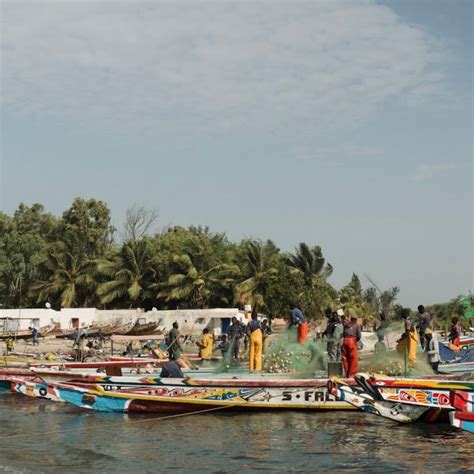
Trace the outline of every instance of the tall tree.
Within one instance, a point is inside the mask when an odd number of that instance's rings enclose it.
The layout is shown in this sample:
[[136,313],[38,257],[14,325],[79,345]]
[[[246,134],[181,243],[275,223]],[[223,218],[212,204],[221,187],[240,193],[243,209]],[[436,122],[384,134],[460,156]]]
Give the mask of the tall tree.
[[134,205],[133,207],[126,210],[123,234],[124,240],[136,243],[139,241],[152,230],[156,224],[158,217],[158,211],[153,209],[147,209],[143,206]]
[[149,240],[145,238],[138,241],[129,241],[124,243],[121,248],[119,253],[111,258],[97,261],[97,269],[99,274],[104,277],[105,281],[98,286],[97,293],[100,299],[101,303],[106,304],[114,302],[119,305],[132,306],[138,306],[145,305],[150,302],[152,295],[151,285],[154,283],[154,279],[156,275],[154,254]]
[[36,303],[50,302],[54,305],[64,307],[94,306],[96,302],[95,294],[97,283],[95,276],[95,261],[84,257],[81,243],[74,234],[64,235],[62,240],[49,245],[45,257],[39,266],[45,278],[32,284],[29,291],[30,295],[35,298]]
[[326,261],[319,246],[310,247],[305,243],[300,243],[298,247],[296,248],[295,253],[288,256],[288,264],[296,271],[301,273],[303,277],[306,288],[312,288],[322,281],[327,279],[333,273],[333,267],[328,263]]
[[111,224],[110,212],[106,203],[93,199],[85,200],[77,197],[70,208],[64,212],[62,218],[61,235],[73,235],[78,244],[78,249],[86,258],[93,259],[101,258],[106,252],[113,240],[114,229]]
[[248,240],[243,242],[237,252],[238,261],[240,262],[241,274],[240,282],[236,286],[236,300],[241,304],[251,304],[256,310],[268,310],[269,305],[267,299],[270,288],[277,278],[278,271],[277,262],[279,250],[271,240],[267,240],[265,243],[255,240]]

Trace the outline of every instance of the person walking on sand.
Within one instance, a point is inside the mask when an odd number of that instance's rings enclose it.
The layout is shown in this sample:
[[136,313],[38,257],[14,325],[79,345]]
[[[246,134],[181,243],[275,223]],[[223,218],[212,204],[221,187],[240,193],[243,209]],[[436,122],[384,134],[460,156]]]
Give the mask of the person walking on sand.
[[343,342],[341,350],[343,365],[347,377],[352,377],[358,372],[358,357],[357,344],[361,338],[361,328],[357,321],[357,317],[353,314],[350,320],[344,325],[343,334]]
[[35,328],[37,327],[32,327],[31,329],[32,341],[32,346],[39,345],[38,336],[38,330]]
[[252,318],[247,327],[248,334],[250,339],[249,362],[249,371],[262,371],[262,354],[263,336],[261,328],[261,324],[258,320],[257,313],[255,310],[252,313]]

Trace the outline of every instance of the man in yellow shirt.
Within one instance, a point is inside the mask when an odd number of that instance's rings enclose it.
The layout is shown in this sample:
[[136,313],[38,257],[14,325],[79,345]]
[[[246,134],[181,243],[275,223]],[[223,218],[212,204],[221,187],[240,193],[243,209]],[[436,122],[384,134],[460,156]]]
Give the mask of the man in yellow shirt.
[[206,327],[203,331],[203,335],[201,340],[197,343],[200,349],[199,354],[200,358],[204,361],[207,360],[211,360],[212,356],[213,348],[213,337],[209,333],[209,331]]

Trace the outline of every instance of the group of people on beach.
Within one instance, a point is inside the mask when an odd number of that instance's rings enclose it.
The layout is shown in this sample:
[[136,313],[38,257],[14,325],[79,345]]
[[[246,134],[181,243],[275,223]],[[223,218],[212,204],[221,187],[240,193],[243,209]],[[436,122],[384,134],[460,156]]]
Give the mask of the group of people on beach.
[[[241,359],[242,341],[246,352],[248,348],[249,366],[249,370],[254,371],[258,371],[262,370],[262,354],[268,345],[268,338],[272,331],[267,318],[259,321],[257,312],[253,310],[250,321],[246,324],[234,317],[231,319],[231,323],[226,333],[221,335],[218,339],[213,336],[207,327],[202,332],[202,336],[196,343],[199,349],[199,356],[202,362],[206,362],[211,360],[215,350],[219,350],[224,360],[232,363],[236,363]],[[180,340],[179,325],[175,321],[165,341],[170,360],[183,361],[183,348]]]

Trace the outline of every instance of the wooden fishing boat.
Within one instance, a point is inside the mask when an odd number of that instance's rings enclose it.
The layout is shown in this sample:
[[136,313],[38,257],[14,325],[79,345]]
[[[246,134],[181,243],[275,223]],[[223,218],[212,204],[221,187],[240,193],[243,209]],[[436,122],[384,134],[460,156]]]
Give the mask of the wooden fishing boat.
[[11,390],[15,392],[29,397],[47,399],[53,401],[60,402],[64,401],[60,398],[53,385],[49,385],[43,381],[34,379],[30,380],[16,378],[11,380]]
[[459,411],[465,412],[474,413],[474,392],[469,392],[458,390],[453,390],[450,394],[450,402],[453,408]]
[[134,326],[135,325],[133,322],[129,322],[115,327],[113,330],[112,334],[119,335],[124,335],[128,333]]
[[404,378],[372,377],[365,374],[357,374],[355,377],[357,384],[376,399],[419,405],[423,405],[435,408],[446,409],[452,409],[450,402],[450,391],[455,390],[470,392],[474,391],[474,382],[454,380],[426,379],[418,378]]
[[328,383],[328,391],[338,400],[345,401],[360,410],[369,413],[403,423],[411,422],[421,418],[430,408],[423,406],[410,405],[394,402],[382,400],[376,400],[370,395],[355,387],[349,386],[341,382],[331,379]]
[[133,335],[135,336],[153,334],[154,332],[158,327],[158,323],[151,322],[153,323],[139,324],[134,324],[125,335]]
[[450,418],[451,425],[462,430],[470,433],[474,433],[474,413],[454,411],[449,414]]
[[337,401],[326,389],[327,380],[282,380],[265,382],[252,380],[248,381],[240,380],[216,381],[218,380],[167,379],[166,384],[161,380],[162,385],[114,390],[110,390],[98,385],[93,389],[62,384],[55,384],[54,387],[59,396],[65,401],[82,408],[108,412],[182,413],[190,413],[222,409],[229,411],[288,410],[317,410],[354,409],[351,405],[343,401]]
[[5,340],[9,338],[16,339],[27,339],[32,337],[32,335],[31,330],[22,330],[18,331],[7,331],[0,333],[0,338],[1,340]]
[[432,422],[447,420],[449,411],[456,409],[451,402],[453,398],[453,392],[457,392],[459,398],[463,393],[470,397],[474,390],[474,383],[470,382],[454,380],[394,378],[387,378],[371,377],[365,374],[356,374],[355,379],[359,389],[355,391],[344,388],[342,384],[336,384],[335,388],[329,383],[329,388],[335,394],[348,402],[352,400],[352,404],[360,409],[395,421],[404,422],[420,420]]

